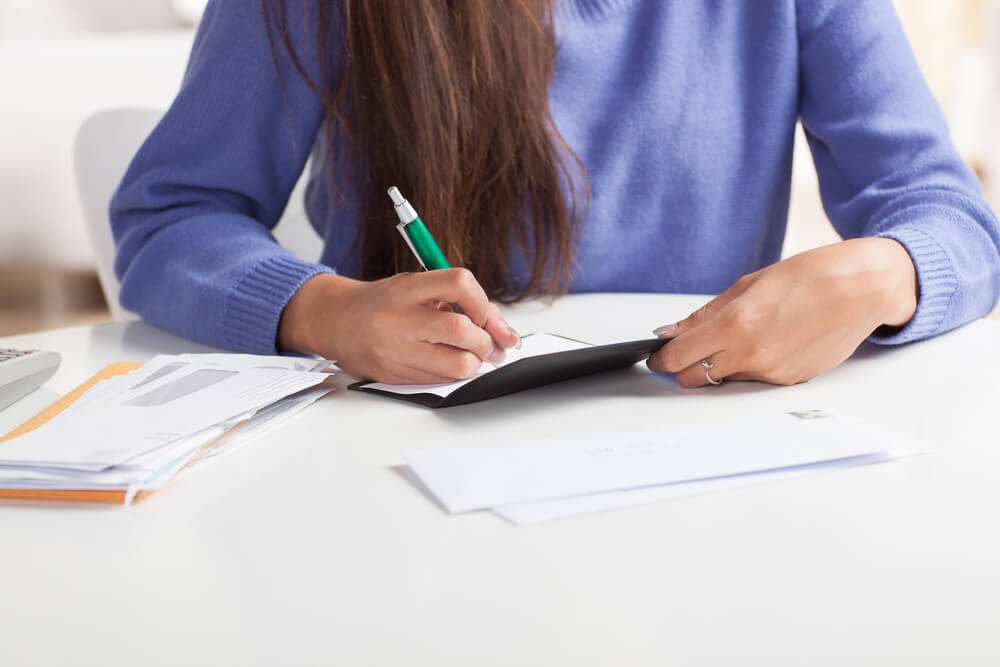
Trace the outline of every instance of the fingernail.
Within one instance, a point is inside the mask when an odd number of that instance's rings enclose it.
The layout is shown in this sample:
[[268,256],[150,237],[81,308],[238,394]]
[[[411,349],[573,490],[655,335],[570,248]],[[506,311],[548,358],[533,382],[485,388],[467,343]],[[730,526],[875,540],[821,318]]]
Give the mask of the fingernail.
[[521,349],[522,343],[521,337],[517,331],[511,326],[508,323],[506,326],[511,334],[516,337],[516,342],[514,347],[519,350]]
[[664,336],[669,335],[675,332],[677,328],[677,324],[668,324],[670,325],[665,325],[658,328],[653,331],[654,335],[660,337]]
[[503,362],[505,358],[505,350],[499,346],[494,343],[493,347],[487,358],[487,361],[493,364],[498,364]]

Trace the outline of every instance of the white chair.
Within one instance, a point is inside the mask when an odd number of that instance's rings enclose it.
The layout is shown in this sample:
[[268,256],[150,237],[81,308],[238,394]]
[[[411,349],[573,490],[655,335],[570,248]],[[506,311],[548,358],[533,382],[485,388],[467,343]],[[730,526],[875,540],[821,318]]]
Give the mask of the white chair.
[[[101,111],[86,120],[78,132],[74,148],[74,167],[80,200],[97,264],[98,275],[102,289],[115,321],[121,322],[136,319],[136,315],[121,306],[118,299],[120,285],[113,268],[116,251],[109,220],[109,202],[134,156],[164,114],[162,110],[121,108]],[[284,215],[275,230],[275,235],[283,245],[297,255],[310,261],[316,261],[321,252],[322,242],[308,223],[304,208],[303,194],[308,167],[292,195]]]
[[171,0],[171,4],[174,14],[182,21],[186,24],[192,26],[197,25],[205,9],[208,0]]

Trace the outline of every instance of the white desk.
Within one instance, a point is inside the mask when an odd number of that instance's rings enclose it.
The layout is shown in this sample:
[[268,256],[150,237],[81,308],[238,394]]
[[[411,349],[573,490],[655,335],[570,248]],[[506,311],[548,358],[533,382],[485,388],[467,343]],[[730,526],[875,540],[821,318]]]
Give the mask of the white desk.
[[[980,322],[933,341],[888,351],[865,347],[847,364],[805,385],[782,389],[744,383],[682,391],[672,380],[637,368],[439,412],[372,395],[337,391],[279,431],[178,478],[163,492],[128,510],[113,507],[0,504],[0,665],[435,665],[601,665],[1000,665],[1000,345],[1000,324]],[[924,438],[938,449],[933,455],[576,519],[516,528],[489,514],[449,517],[390,469],[408,447],[474,442],[479,439],[643,422],[680,422],[812,407],[836,408]],[[80,328],[2,339],[0,345],[38,346],[62,351],[65,365],[46,388],[0,415],[2,433],[113,360],[145,360],[155,353],[205,349],[140,324]],[[521,331],[548,330],[606,342],[644,336],[654,327],[684,315],[704,297],[589,295],[515,309],[509,318]]]

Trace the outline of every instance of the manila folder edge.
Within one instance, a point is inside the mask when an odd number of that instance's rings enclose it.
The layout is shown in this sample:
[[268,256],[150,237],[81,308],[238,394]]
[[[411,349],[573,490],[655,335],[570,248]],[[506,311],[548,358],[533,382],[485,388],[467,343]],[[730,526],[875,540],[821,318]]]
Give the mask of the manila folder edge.
[[[106,367],[78,387],[20,426],[0,437],[0,444],[36,430],[65,410],[99,382],[134,371],[142,367],[143,363],[119,362]],[[39,489],[0,489],[0,498],[36,499],[103,502],[120,503],[124,498],[125,490],[61,490]]]

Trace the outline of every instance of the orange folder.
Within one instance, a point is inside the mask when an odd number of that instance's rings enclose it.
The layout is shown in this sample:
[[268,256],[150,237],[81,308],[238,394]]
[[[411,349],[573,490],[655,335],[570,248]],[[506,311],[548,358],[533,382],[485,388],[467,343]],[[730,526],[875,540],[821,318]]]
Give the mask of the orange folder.
[[[0,444],[7,441],[35,430],[65,410],[99,382],[119,375],[123,375],[142,367],[142,363],[119,362],[108,366],[78,387],[20,426],[0,438]],[[111,503],[121,504],[125,502],[127,489],[116,489],[84,490],[57,489],[0,489],[0,499],[60,500]],[[137,501],[152,493],[152,491],[139,491],[133,500]],[[204,447],[208,448],[216,444],[227,435],[224,434]]]

